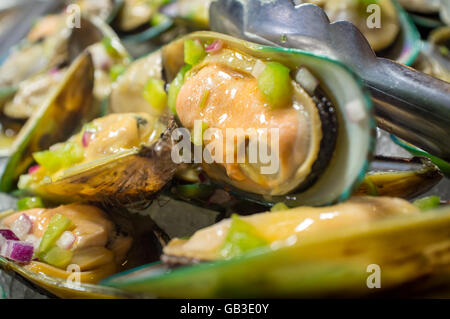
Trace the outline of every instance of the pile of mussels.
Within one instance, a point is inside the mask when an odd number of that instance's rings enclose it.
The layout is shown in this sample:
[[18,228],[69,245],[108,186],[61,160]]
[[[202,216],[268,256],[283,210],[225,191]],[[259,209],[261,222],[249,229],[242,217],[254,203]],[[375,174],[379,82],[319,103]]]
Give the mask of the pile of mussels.
[[[445,105],[450,99],[450,5],[448,1],[343,0],[267,1],[263,0],[64,1],[36,21],[23,40],[0,59],[0,153],[3,165],[0,187],[4,201],[0,215],[0,266],[4,272],[13,272],[48,295],[66,298],[205,297],[285,297],[366,296],[376,294],[424,295],[441,293],[432,288],[449,285],[450,199],[423,195],[450,175],[450,104]],[[407,158],[374,156],[378,126],[390,132],[392,140],[413,155]],[[391,68],[373,81],[368,70],[373,63],[384,63]],[[435,100],[428,102],[413,94],[430,93]],[[378,85],[396,79],[398,87]],[[405,109],[403,93],[413,102]],[[441,121],[430,124],[434,115]],[[287,24],[293,18],[298,24]]]

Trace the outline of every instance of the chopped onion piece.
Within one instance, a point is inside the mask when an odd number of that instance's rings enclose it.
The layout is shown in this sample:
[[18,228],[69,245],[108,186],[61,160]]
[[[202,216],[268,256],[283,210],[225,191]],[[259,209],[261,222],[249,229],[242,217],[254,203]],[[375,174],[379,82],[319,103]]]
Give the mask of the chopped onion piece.
[[303,67],[298,70],[298,71],[295,78],[297,82],[298,83],[311,95],[313,95],[316,89],[319,84],[319,82],[316,78],[309,70],[304,67]]
[[28,170],[28,174],[30,174],[30,175],[34,173],[39,170],[41,166],[39,165],[35,165],[31,166]]
[[8,229],[0,229],[0,238],[4,238],[6,240],[14,240],[18,241],[19,239],[14,233],[12,230]]
[[88,131],[85,131],[83,134],[82,139],[82,143],[83,147],[88,147],[88,146],[90,142],[92,137],[92,133]]
[[34,247],[30,244],[25,242],[11,240],[7,240],[3,242],[0,248],[0,256],[4,257],[17,262],[22,263],[27,263],[31,261],[33,256],[34,251]]
[[33,223],[29,216],[25,214],[23,214],[19,216],[19,218],[14,221],[11,226],[11,229],[18,238],[22,240],[29,234],[32,228],[33,224]]
[[259,76],[264,70],[266,66],[264,62],[260,60],[257,60],[252,70],[251,74],[256,78],[260,77]]
[[206,47],[205,51],[209,53],[216,53],[220,51],[223,47],[223,42],[219,40],[216,40],[211,43],[211,44]]
[[75,241],[76,237],[75,236],[72,232],[68,231],[64,231],[60,237],[57,241],[56,244],[59,248],[66,249],[70,249],[73,245]]

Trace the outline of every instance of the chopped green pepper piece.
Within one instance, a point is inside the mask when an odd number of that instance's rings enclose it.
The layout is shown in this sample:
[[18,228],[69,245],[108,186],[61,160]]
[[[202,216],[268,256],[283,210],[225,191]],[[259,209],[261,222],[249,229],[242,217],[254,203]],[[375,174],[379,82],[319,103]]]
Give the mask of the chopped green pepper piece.
[[164,81],[160,80],[161,79],[150,78],[147,83],[143,92],[144,97],[151,105],[153,107],[159,110],[163,110],[167,105],[167,95],[164,89]]
[[274,212],[287,210],[290,208],[287,205],[282,202],[276,204],[271,208],[271,212]]
[[17,202],[17,207],[18,211],[29,210],[27,209],[38,208],[43,208],[45,207],[40,197],[25,197],[25,198],[19,199]]
[[291,99],[292,93],[292,87],[289,68],[277,62],[267,62],[266,66],[258,78],[258,87],[268,102],[274,109],[281,108],[287,105]]
[[60,248],[61,247],[54,246],[46,253],[42,254],[42,256],[40,256],[40,260],[48,264],[59,268],[64,269],[69,265],[71,261],[73,256],[73,252],[72,251]]
[[62,168],[67,168],[73,165],[82,161],[84,157],[84,152],[83,148],[79,145],[75,143],[71,142],[66,142],[59,148],[55,150],[48,150],[40,152],[34,153],[33,156],[37,163],[43,167],[50,172],[54,172]]
[[190,65],[194,65],[201,61],[206,55],[206,52],[203,46],[200,41],[192,40],[185,40],[184,43],[184,59],[185,63]]
[[184,65],[180,70],[175,78],[172,82],[169,87],[168,96],[168,103],[169,107],[173,114],[177,115],[176,110],[176,103],[178,94],[185,81],[185,76],[187,72],[191,69],[191,65]]
[[257,248],[263,247],[267,245],[267,241],[260,237],[255,227],[242,219],[237,215],[233,214],[232,217],[232,222],[224,243],[219,254],[225,258],[231,258],[240,256],[247,252]]
[[110,78],[112,81],[116,81],[117,78],[125,72],[126,68],[124,65],[120,64],[116,64],[111,67],[109,72]]
[[157,26],[161,24],[162,24],[168,20],[168,17],[165,15],[160,13],[156,13],[151,20],[151,25],[153,26]]
[[112,57],[120,57],[120,54],[114,46],[113,41],[110,37],[104,37],[101,42],[103,45],[107,53]]
[[200,102],[200,109],[203,109],[206,105],[207,102],[210,95],[210,91],[209,89],[205,89]]
[[413,204],[417,207],[422,211],[425,211],[430,210],[439,206],[441,201],[440,197],[438,196],[431,196],[423,198],[414,201]]
[[202,123],[201,132],[195,129],[195,124],[194,127],[193,133],[191,138],[194,145],[201,146],[203,145],[203,137],[204,133],[209,127],[207,123],[202,121]]
[[55,214],[50,220],[49,224],[42,238],[39,248],[39,253],[38,255],[40,259],[54,246],[56,242],[65,230],[66,231],[71,225],[70,219],[63,215],[59,214]]

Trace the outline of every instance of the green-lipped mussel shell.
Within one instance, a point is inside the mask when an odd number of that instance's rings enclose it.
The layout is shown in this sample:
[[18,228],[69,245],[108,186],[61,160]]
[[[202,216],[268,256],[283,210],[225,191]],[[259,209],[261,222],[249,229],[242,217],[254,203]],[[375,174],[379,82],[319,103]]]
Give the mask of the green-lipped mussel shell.
[[449,240],[450,236],[450,206],[433,211],[415,215],[390,218],[376,222],[370,226],[358,226],[318,235],[277,249],[261,248],[238,258],[210,263],[204,263],[171,270],[161,265],[148,265],[104,280],[102,284],[135,293],[143,293],[159,297],[192,298],[284,297],[364,296],[373,293],[375,289],[369,289],[367,285],[368,280],[375,268],[367,268],[372,265],[379,266],[381,270],[381,288],[376,291],[385,291],[398,286],[439,272],[448,265]]
[[[227,47],[240,51],[256,58],[281,62],[292,70],[296,70],[299,66],[304,66],[312,72],[318,79],[322,88],[335,106],[338,122],[338,134],[336,150],[328,166],[314,185],[300,194],[291,194],[284,196],[276,196],[268,197],[240,191],[238,186],[232,189],[239,196],[260,203],[284,202],[290,206],[308,205],[313,206],[329,204],[347,199],[363,179],[371,157],[374,144],[374,136],[375,122],[372,115],[372,108],[370,99],[363,89],[361,81],[345,66],[326,57],[298,50],[258,45],[218,33],[204,31],[194,33],[171,43],[162,48],[164,73],[170,83],[184,63],[183,52],[184,39],[197,39],[205,42],[218,39],[224,42]],[[356,122],[350,121],[350,115],[346,110],[354,105],[362,114],[362,121]],[[218,180],[229,182],[227,176],[223,176]]]
[[74,166],[64,171],[62,176],[50,181],[44,180],[38,184],[30,184],[28,191],[41,197],[56,202],[64,202],[85,201],[98,202],[108,205],[126,206],[131,207],[144,205],[154,198],[165,185],[172,179],[177,165],[171,160],[172,138],[172,132],[177,126],[174,120],[170,120],[167,129],[160,138],[153,145],[145,145],[118,153],[86,164]]
[[79,127],[85,116],[89,111],[89,107],[92,96],[94,78],[94,70],[92,60],[90,54],[85,52],[73,62],[63,80],[57,89],[28,121],[22,129],[12,145],[8,161],[0,182],[0,190],[6,192],[13,190],[18,177],[33,163],[32,153],[48,148],[55,143],[63,141],[69,137],[77,127]]

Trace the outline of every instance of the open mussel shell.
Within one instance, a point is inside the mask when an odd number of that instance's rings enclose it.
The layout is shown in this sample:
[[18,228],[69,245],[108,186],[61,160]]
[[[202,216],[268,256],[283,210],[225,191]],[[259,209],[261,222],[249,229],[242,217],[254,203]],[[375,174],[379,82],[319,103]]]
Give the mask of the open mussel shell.
[[65,140],[81,123],[84,117],[89,111],[89,104],[92,97],[92,93],[94,81],[94,70],[92,60],[90,54],[85,52],[74,61],[67,72],[63,80],[55,91],[32,116],[21,130],[10,149],[10,155],[1,179],[0,185],[0,189],[5,192],[11,191],[15,187],[15,183],[19,176],[33,163],[32,153],[45,149],[58,142]]
[[353,195],[359,196],[364,195],[397,197],[401,198],[412,199],[425,193],[439,183],[443,176],[439,169],[426,158],[421,158],[417,157],[410,159],[380,157],[378,156],[372,161],[370,169],[363,182]]
[[142,293],[160,297],[196,298],[259,297],[319,297],[366,296],[375,292],[366,285],[375,267],[379,266],[381,270],[381,288],[376,290],[385,292],[392,288],[421,278],[448,264],[448,239],[450,235],[450,208],[447,206],[434,211],[412,216],[401,216],[383,219],[371,225],[356,226],[320,234],[277,249],[261,248],[241,257],[223,261],[209,262],[170,270],[166,265],[156,264],[113,276],[105,280],[102,284],[135,293]]
[[169,120],[167,129],[153,145],[144,145],[117,153],[85,164],[74,166],[64,171],[62,175],[53,180],[45,181],[35,185],[31,184],[28,191],[41,197],[56,202],[91,201],[113,206],[137,207],[141,205],[147,205],[172,178],[177,165],[171,159],[171,149],[174,142],[171,136],[177,125],[175,121]]
[[[341,64],[325,57],[298,50],[263,46],[241,40],[218,33],[204,31],[191,34],[164,47],[163,52],[163,62],[165,74],[170,83],[184,63],[183,54],[184,40],[189,39],[199,40],[203,42],[218,40],[222,41],[225,47],[242,52],[256,58],[280,62],[295,72],[297,68],[304,67],[316,76],[322,89],[335,105],[338,130],[336,147],[328,165],[313,185],[300,193],[295,190],[287,194],[269,196],[243,189],[240,183],[231,180],[222,169],[215,169],[214,162],[207,173],[213,179],[227,185],[232,185],[233,192],[249,200],[264,203],[285,202],[288,206],[309,205],[315,206],[329,204],[347,199],[363,179],[369,164],[374,144],[374,135],[375,123],[372,116],[372,110],[370,101],[357,77]],[[355,108],[361,116],[356,122],[352,116]],[[299,182],[293,179],[288,182],[294,184]],[[210,166],[204,163],[203,168]]]

